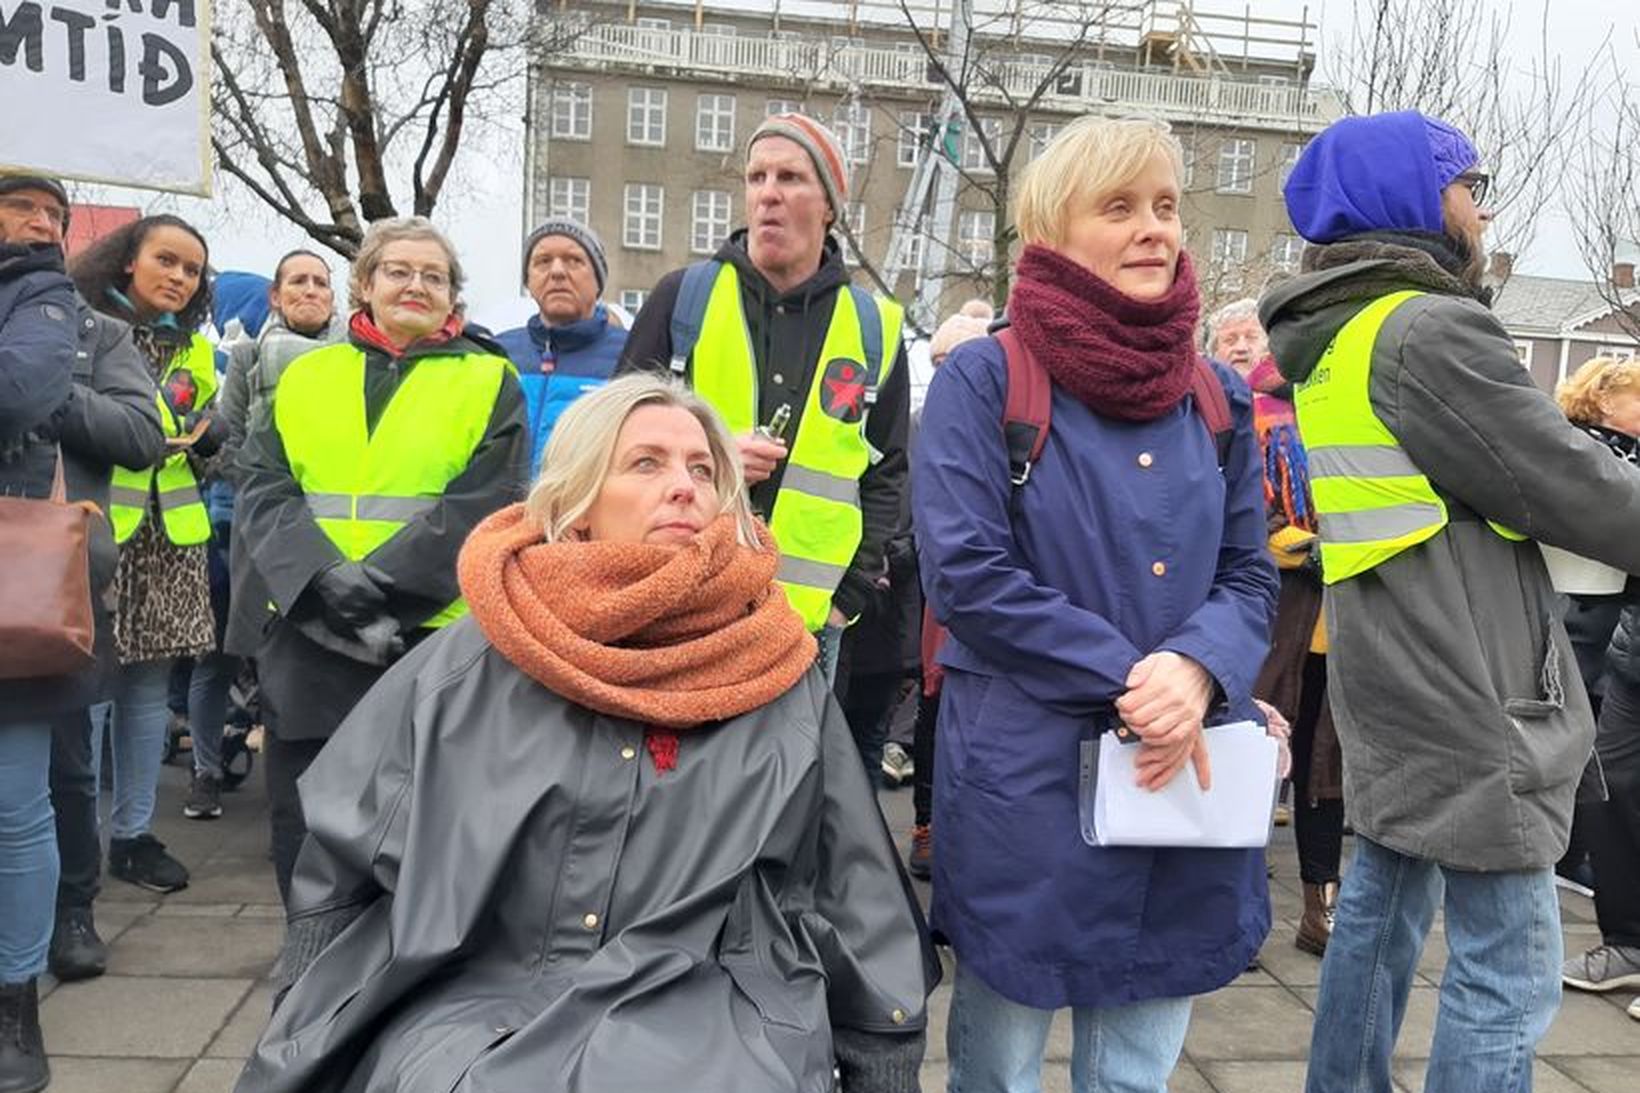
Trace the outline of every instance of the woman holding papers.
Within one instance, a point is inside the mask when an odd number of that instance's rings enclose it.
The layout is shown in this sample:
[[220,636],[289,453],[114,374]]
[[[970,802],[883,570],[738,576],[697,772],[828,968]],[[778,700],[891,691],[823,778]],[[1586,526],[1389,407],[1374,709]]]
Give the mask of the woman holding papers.
[[[1008,309],[1011,331],[962,345],[935,376],[914,461],[914,511],[925,586],[935,618],[950,629],[936,768],[934,926],[952,943],[959,963],[948,1033],[951,1092],[1036,1090],[1052,1012],[1073,1008],[1072,1088],[1163,1092],[1183,1044],[1192,996],[1228,984],[1257,952],[1271,922],[1262,854],[1256,851],[1088,846],[1079,828],[1079,754],[1099,734],[1125,726],[1137,735],[1139,780],[1154,789],[1178,777],[1210,782],[1203,722],[1255,718],[1250,689],[1265,655],[1278,580],[1266,551],[1260,463],[1247,387],[1223,366],[1206,375],[1192,343],[1200,301],[1178,218],[1181,151],[1163,123],[1088,118],[1069,126],[1025,172],[1015,215],[1023,244]],[[1023,350],[1052,380],[1047,444],[1022,467],[998,423],[1019,421],[1008,396]]]

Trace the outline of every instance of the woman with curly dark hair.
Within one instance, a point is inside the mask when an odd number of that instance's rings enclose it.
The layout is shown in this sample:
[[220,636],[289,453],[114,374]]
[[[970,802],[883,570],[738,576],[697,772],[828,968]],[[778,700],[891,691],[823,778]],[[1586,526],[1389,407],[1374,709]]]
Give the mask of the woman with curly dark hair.
[[157,401],[168,447],[157,465],[114,469],[109,512],[120,554],[116,578],[115,641],[121,667],[115,692],[110,870],[114,876],[150,890],[168,892],[187,886],[188,870],[168,854],[150,830],[168,720],[167,691],[171,667],[177,657],[202,655],[215,648],[215,631],[209,596],[207,552],[211,526],[197,485],[207,462],[220,447],[227,430],[215,413],[216,380],[213,348],[198,331],[209,314],[208,247],[200,233],[181,218],[164,214],[145,217],[110,234],[79,257],[70,270],[81,295],[95,308],[132,324],[135,341],[159,389]]

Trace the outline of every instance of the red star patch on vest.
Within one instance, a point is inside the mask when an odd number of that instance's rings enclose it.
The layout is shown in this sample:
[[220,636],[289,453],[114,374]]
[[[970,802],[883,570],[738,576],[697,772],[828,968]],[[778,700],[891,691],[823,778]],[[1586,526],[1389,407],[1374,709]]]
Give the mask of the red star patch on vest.
[[823,381],[824,396],[821,407],[827,415],[846,423],[858,422],[863,416],[868,385],[866,370],[860,363],[846,358],[836,358],[827,363]]

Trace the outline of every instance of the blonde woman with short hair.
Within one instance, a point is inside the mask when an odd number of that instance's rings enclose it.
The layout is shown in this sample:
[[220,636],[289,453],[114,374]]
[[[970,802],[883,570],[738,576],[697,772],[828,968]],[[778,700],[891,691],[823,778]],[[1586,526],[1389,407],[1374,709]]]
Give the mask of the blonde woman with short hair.
[[618,380],[572,403],[557,424],[530,499],[486,519],[462,549],[459,578],[473,614],[405,657],[359,705],[302,784],[311,837],[297,872],[276,1010],[237,1089],[243,1093],[309,1090],[830,1090],[837,1071],[848,1093],[915,1093],[932,958],[844,720],[815,661],[816,644],[774,580],[780,558],[766,529],[752,519],[736,447],[717,413],[673,381],[638,375]]
[[[1009,375],[999,337],[976,338],[955,348],[932,380],[915,455],[913,503],[923,582],[935,619],[948,628],[934,786],[933,921],[956,951],[957,975],[948,1030],[951,1093],[1023,1093],[1040,1089],[1043,1052],[1055,1010],[1072,1010],[1071,1087],[1079,1092],[1163,1093],[1182,1048],[1193,996],[1230,983],[1257,953],[1271,922],[1263,858],[1257,851],[1089,846],[1082,837],[1077,797],[1082,748],[1119,727],[1134,733],[1142,784],[1156,790],[1178,777],[1211,784],[1203,725],[1257,717],[1250,690],[1267,648],[1277,577],[1267,556],[1261,468],[1247,388],[1226,368],[1199,360],[1194,341],[1200,300],[1179,225],[1180,146],[1162,122],[1085,118],[1069,126],[1024,173],[1017,201],[1020,254],[1007,311],[1012,336],[1052,384],[1048,442],[1033,463],[1011,458],[1002,429]],[[1221,428],[1194,402],[1209,383],[1222,391],[1230,420]]]

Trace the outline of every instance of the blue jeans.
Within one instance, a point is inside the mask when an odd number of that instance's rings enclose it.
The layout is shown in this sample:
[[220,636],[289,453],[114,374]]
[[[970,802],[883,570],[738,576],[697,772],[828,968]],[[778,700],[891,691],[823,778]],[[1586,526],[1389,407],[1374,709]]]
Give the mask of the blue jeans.
[[1323,963],[1306,1086],[1307,1093],[1390,1093],[1391,1060],[1419,957],[1444,891],[1445,925],[1449,954],[1440,989],[1439,1009],[1424,1088],[1445,1093],[1530,1093],[1534,1046],[1547,1031],[1558,1009],[1563,942],[1551,868],[1501,873],[1468,872],[1409,857],[1357,837],[1355,855],[1342,884],[1334,928]]
[[[131,839],[150,831],[170,714],[168,699],[171,658],[122,665],[116,688],[113,724],[113,806],[110,822],[110,836],[115,839]],[[94,721],[92,746],[95,764],[101,757],[101,721]]]
[[49,784],[52,732],[49,721],[0,723],[0,984],[13,985],[33,979],[45,969],[47,952],[52,933],[59,862]]
[[[947,1037],[949,1068],[947,1093],[1040,1093],[1042,1064],[1053,1011],[1032,1008],[1001,997],[959,962],[950,1010]],[[1166,1093],[1167,1083],[1181,1053],[1191,1014],[1190,997],[1152,1000],[1107,1008],[1078,1007],[1072,1010],[1073,1045],[1070,1072],[1074,1093]]]
[[240,659],[218,651],[205,654],[196,661],[192,672],[188,696],[189,734],[192,745],[193,769],[197,775],[208,774],[220,779],[223,775],[221,752],[230,689],[238,673]]

